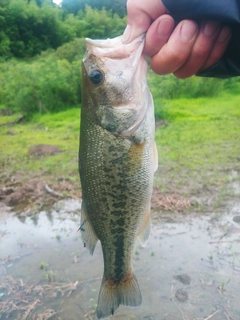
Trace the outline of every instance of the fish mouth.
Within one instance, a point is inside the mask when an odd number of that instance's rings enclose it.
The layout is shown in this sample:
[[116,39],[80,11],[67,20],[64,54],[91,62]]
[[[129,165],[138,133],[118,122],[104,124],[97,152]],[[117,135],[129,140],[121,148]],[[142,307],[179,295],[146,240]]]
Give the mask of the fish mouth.
[[85,38],[85,39],[87,43],[88,44],[96,46],[100,48],[111,48],[116,45],[122,45],[124,46],[133,45],[144,40],[145,36],[145,34],[146,33],[142,34],[131,42],[132,43],[127,44],[123,43],[123,35],[110,39],[109,38],[105,40],[99,39],[95,39]]
[[131,42],[127,44],[123,42],[123,36],[121,36],[111,39],[102,40],[98,40],[87,38],[85,39],[88,52],[90,53],[90,52],[99,57],[106,57],[114,59],[121,59],[128,58],[133,52],[137,52],[133,54],[141,55],[143,47],[144,46],[145,34],[142,34]]

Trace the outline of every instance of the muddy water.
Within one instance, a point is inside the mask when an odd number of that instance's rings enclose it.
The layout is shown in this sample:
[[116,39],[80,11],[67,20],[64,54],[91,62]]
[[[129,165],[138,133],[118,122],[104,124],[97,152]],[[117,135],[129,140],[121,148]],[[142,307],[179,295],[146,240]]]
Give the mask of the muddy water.
[[[140,285],[143,297],[143,302],[141,306],[136,308],[120,307],[112,319],[197,320],[211,320],[240,319],[240,206],[238,202],[224,215],[213,214],[206,216],[185,216],[169,214],[165,214],[159,219],[153,219],[154,224],[149,241],[146,247],[142,249],[137,243],[134,253],[133,266]],[[96,319],[94,311],[96,306],[103,268],[101,248],[99,244],[96,249],[94,255],[90,256],[81,241],[80,236],[76,231],[79,226],[79,217],[80,203],[72,201],[58,203],[56,207],[50,212],[42,212],[37,216],[24,218],[13,217],[4,219],[0,223],[0,319],[60,319],[65,320],[78,319]]]

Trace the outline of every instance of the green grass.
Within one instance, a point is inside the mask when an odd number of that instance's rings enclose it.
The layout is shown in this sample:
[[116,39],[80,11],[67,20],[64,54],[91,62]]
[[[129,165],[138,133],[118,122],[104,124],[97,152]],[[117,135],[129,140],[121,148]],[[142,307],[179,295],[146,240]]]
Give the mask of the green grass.
[[[36,172],[41,171],[47,171],[53,175],[58,174],[59,176],[71,174],[72,172],[76,173],[76,179],[78,179],[77,172],[77,162],[79,139],[79,131],[80,123],[79,116],[80,112],[78,108],[75,108],[55,114],[47,114],[40,116],[35,115],[31,121],[32,122],[23,123],[12,126],[2,125],[0,127],[1,142],[0,149],[0,162],[3,170],[10,166],[12,171],[15,172],[19,170]],[[50,157],[34,157],[28,155],[28,148],[37,144],[52,144],[57,146],[64,152]],[[18,117],[14,115],[12,116],[0,117],[0,124],[10,122]],[[75,179],[73,174],[72,180]]]
[[231,193],[231,188],[229,188],[229,178],[232,170],[240,171],[240,96],[224,94],[218,97],[210,98],[184,99],[165,100],[159,112],[157,104],[159,100],[155,99],[156,111],[161,113],[168,122],[168,125],[160,127],[156,130],[156,138],[159,154],[159,170],[154,183],[159,186],[163,192],[169,193],[174,190],[186,196],[190,194],[199,196],[204,193],[209,194],[217,193],[219,197],[224,198],[225,195]]
[[213,98],[183,99],[185,98],[165,101],[163,112],[165,119],[169,121],[168,126],[159,128],[156,132],[156,141],[160,151],[160,163],[168,160],[176,162],[180,165],[196,168],[207,167],[214,165],[225,165],[231,161],[235,161],[240,154],[240,96],[232,96],[227,94],[222,96]]
[[[157,128],[155,135],[159,153],[159,168],[155,178],[155,185],[160,186],[161,193],[172,193],[177,192],[185,196],[205,194],[207,196],[217,192],[216,206],[217,206],[229,191],[229,177],[232,170],[240,171],[240,95],[232,95],[228,93],[223,93],[216,97],[167,99],[161,100],[158,94],[154,97],[156,113],[168,121],[168,125]],[[79,188],[79,181],[77,160],[79,140],[79,108],[74,108],[54,114],[36,115],[28,122],[10,126],[1,124],[13,121],[18,115],[0,116],[0,158],[1,172],[6,172],[9,177],[20,170],[23,175],[23,180],[27,180],[32,175],[37,175],[42,173],[51,179],[68,178]],[[28,155],[28,150],[32,145],[43,144],[54,144],[64,151],[60,154],[48,157],[34,157]]]
[[[159,107],[158,99],[154,99],[155,103],[156,112],[161,113],[168,122],[167,126],[159,127],[156,131],[156,140],[159,151],[159,160],[160,164],[174,164],[176,166],[182,166],[195,169],[207,168],[212,169],[213,166],[224,165],[235,161],[240,154],[240,96],[226,94],[219,97],[211,98],[185,99],[184,98],[169,100],[165,100],[163,105]],[[74,108],[54,114],[35,115],[30,122],[19,124],[13,126],[1,125],[4,123],[10,122],[17,118],[17,115],[5,116],[0,116],[0,133],[1,137],[0,156],[0,161],[3,162],[7,159],[13,159],[15,169],[37,170],[42,169],[49,170],[56,173],[61,167],[64,170],[71,167],[71,160],[77,156],[79,139],[79,108]],[[53,144],[58,146],[64,152],[61,154],[44,158],[33,158],[28,156],[28,148],[39,143]],[[11,131],[13,135],[7,133]]]

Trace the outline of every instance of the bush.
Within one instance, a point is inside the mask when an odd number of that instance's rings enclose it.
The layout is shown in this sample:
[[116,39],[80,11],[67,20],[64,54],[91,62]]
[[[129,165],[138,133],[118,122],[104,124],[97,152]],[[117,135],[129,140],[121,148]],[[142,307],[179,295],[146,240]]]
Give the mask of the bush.
[[59,59],[65,59],[69,61],[71,63],[74,61],[81,61],[83,57],[86,50],[86,48],[85,39],[82,38],[78,38],[73,41],[65,44],[57,49],[54,53],[55,57]]
[[239,94],[240,90],[240,78],[238,77],[233,77],[235,78],[230,78],[225,80],[224,83],[224,90],[228,90],[230,92],[234,94]]
[[68,14],[62,9],[50,1],[44,0],[39,6],[35,1],[21,0],[9,0],[0,2],[0,57],[7,59],[12,56],[20,58],[32,57],[50,48],[55,49],[68,42],[73,40],[78,37],[103,38],[114,37],[119,35],[123,32],[127,22],[126,18],[121,18],[110,10],[108,11],[103,8],[99,10],[86,6],[85,10],[79,11],[77,15]]
[[17,61],[13,60],[7,63],[0,64],[0,104],[1,104],[15,111],[19,111],[28,117],[37,112],[43,113],[46,112],[54,112],[64,110],[67,105],[75,106],[75,105],[80,103],[81,97],[81,61],[75,61],[71,63],[65,59],[57,59],[52,56],[42,59],[35,60],[31,63]]
[[79,11],[77,17],[79,18],[79,22],[77,32],[77,37],[88,37],[94,39],[98,39],[98,38],[102,39],[111,38],[121,35],[126,27],[127,21],[126,17],[121,19],[117,14],[112,14],[112,12],[104,9],[99,10],[86,6],[85,11]]
[[240,84],[239,77],[227,79],[206,78],[193,76],[193,77],[187,79],[181,80],[172,75],[161,76],[157,75],[150,71],[148,75],[148,82],[150,90],[153,96],[155,107],[155,115],[156,119],[166,119],[166,108],[164,107],[168,99],[188,98],[211,97],[217,96],[227,91],[231,93],[239,94]]
[[157,75],[150,71],[148,78],[149,85],[152,89],[152,93],[156,98],[169,99],[173,99],[182,97],[189,98],[193,98],[205,96],[215,96],[221,93],[227,80],[212,78],[206,78],[193,76],[193,77],[183,80],[179,79],[172,75],[161,76]]

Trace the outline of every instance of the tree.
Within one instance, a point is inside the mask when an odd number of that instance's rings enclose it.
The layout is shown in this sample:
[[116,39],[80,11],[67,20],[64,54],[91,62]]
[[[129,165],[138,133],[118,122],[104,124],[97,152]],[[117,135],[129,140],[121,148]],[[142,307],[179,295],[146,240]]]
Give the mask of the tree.
[[78,35],[79,37],[102,38],[102,39],[115,37],[119,35],[123,32],[126,25],[126,18],[121,19],[117,14],[113,14],[105,9],[98,10],[90,7],[86,5],[85,11],[79,11],[77,16],[80,19],[79,24],[79,29],[80,33]]
[[[20,58],[30,58],[49,48],[55,49],[67,42],[71,41],[77,37],[105,38],[120,35],[123,31],[126,24],[126,18],[120,18],[119,15],[110,10],[101,7],[104,5],[109,8],[117,7],[118,4],[124,0],[117,0],[113,1],[107,0],[100,0],[99,2],[95,0],[64,0],[66,4],[82,5],[82,10],[78,10],[76,15],[69,13],[64,9],[54,4],[52,0],[0,0],[0,57],[8,58],[12,56]],[[88,2],[102,9],[93,8],[84,4]]]
[[63,0],[62,2],[62,6],[67,12],[72,13],[75,15],[81,10],[85,10],[85,7],[88,6],[101,10],[100,9],[104,8],[107,10],[111,10],[113,14],[116,13],[121,17],[125,16],[126,14],[126,8],[125,10],[126,4],[126,0]]
[[31,1],[36,2],[36,3],[40,8],[44,2],[45,3],[53,4],[53,1],[51,0],[28,0],[28,5]]
[[53,4],[52,0],[39,0],[38,3],[34,0],[30,1],[26,0],[10,0],[7,2],[1,3],[0,12],[0,25],[1,29],[0,42],[0,55],[12,55],[18,57],[30,57],[35,55],[48,48],[56,48],[65,42],[73,40],[75,36],[74,32],[68,26],[64,24],[63,17],[63,10],[62,10]]

